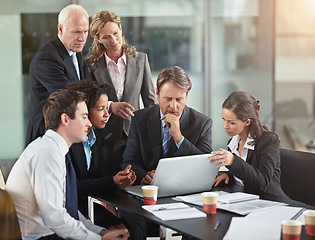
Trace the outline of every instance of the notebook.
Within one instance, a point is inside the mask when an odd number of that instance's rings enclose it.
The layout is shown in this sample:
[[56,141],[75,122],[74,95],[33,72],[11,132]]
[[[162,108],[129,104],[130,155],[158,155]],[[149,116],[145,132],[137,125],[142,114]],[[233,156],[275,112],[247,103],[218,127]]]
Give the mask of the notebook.
[[[199,155],[193,155],[180,157],[166,158],[160,159],[153,179],[151,185],[155,185],[159,186],[158,193],[158,197],[164,197],[180,195],[206,191],[210,191],[219,169],[216,164],[210,163],[209,156],[210,158],[211,154],[201,154]],[[124,189],[129,193],[142,198],[141,185],[135,185]]]

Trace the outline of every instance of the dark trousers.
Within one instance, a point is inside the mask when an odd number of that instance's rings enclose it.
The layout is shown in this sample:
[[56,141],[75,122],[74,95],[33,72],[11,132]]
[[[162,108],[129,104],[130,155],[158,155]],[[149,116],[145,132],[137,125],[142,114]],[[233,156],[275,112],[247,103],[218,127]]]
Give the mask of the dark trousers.
[[122,135],[118,140],[113,143],[109,144],[111,143],[104,142],[102,146],[102,154],[104,161],[105,175],[108,176],[113,176],[117,174],[118,172],[122,170],[120,165],[123,159],[123,153],[125,149],[127,140],[127,137],[125,133],[122,133]]
[[158,237],[159,235],[159,225],[153,223],[138,215],[130,213],[123,211],[120,210],[121,218],[124,220],[125,224],[129,231],[131,240],[146,240],[146,237],[149,236],[154,237]]
[[111,226],[119,225],[119,224],[123,223],[123,220],[117,217],[107,210],[106,208],[99,204],[94,203],[94,223],[99,226],[107,228]]
[[42,237],[37,240],[62,240],[64,239],[60,237],[55,234],[51,235],[50,235],[43,237]]

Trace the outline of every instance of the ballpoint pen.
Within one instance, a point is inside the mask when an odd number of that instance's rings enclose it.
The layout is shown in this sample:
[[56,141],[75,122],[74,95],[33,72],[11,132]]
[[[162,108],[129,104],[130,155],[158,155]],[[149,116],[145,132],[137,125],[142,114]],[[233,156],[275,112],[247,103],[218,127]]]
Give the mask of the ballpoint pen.
[[216,224],[214,228],[215,231],[218,229],[221,223],[221,220],[219,219]]
[[167,207],[161,207],[157,209],[152,210],[155,211],[159,211],[172,210],[187,209],[191,208],[189,207],[172,207],[174,208],[170,207],[169,208]]
[[138,196],[132,194],[132,197],[136,199],[141,200],[143,203],[144,199]]

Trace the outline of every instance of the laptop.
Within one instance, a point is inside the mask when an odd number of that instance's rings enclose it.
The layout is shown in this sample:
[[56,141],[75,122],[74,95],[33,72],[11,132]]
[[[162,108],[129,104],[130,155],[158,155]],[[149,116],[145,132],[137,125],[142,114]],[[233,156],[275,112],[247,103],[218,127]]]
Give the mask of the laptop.
[[[165,197],[181,195],[194,193],[206,191],[210,191],[219,169],[215,164],[210,163],[209,157],[213,155],[210,154],[202,154],[198,155],[193,155],[180,157],[166,158],[160,159],[153,179],[150,185],[155,185],[159,186],[158,193],[158,197]],[[123,189],[134,196],[143,197],[141,190],[141,185],[136,185],[132,186]]]

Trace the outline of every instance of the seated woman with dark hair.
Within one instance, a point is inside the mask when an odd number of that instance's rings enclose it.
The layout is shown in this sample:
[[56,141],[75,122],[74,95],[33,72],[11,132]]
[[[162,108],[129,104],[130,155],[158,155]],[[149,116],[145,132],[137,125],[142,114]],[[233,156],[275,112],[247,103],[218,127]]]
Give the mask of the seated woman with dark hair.
[[222,163],[218,167],[224,166],[228,168],[229,172],[223,172],[214,180],[214,186],[217,186],[222,181],[228,184],[231,177],[235,179],[236,183],[243,185],[246,191],[258,194],[267,193],[279,196],[286,196],[281,188],[280,181],[280,163],[279,138],[275,133],[268,131],[267,127],[261,124],[258,113],[260,108],[259,103],[255,98],[246,92],[239,91],[231,93],[222,106],[222,116],[225,132],[232,137],[229,141],[228,146],[228,150],[221,149],[211,153],[216,155],[211,157],[212,163]]
[[[107,109],[108,105],[108,95],[112,89],[111,86],[105,83],[100,85],[91,80],[83,80],[71,83],[66,87],[69,89],[79,91],[86,94],[87,101],[86,101],[89,113],[89,119],[92,124],[92,127],[89,131],[86,142],[71,145],[70,154],[77,177],[78,197],[78,206],[82,214],[88,217],[88,196],[95,194],[101,194],[112,193],[118,186],[124,188],[133,184],[136,178],[135,173],[131,170],[131,166],[129,164],[123,171],[119,171],[114,177],[105,175],[104,162],[101,153],[98,139],[94,130],[96,128],[100,129],[104,128],[108,120],[109,116]],[[94,222],[98,225],[108,228],[112,226],[120,228],[125,227],[122,223],[122,220],[118,218],[108,211],[102,206],[95,204]]]

